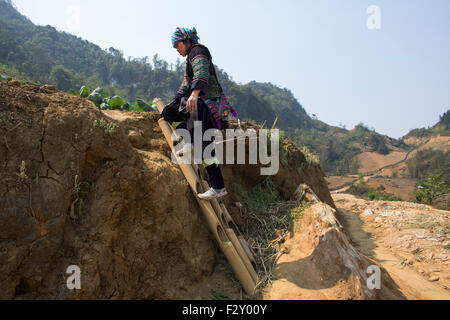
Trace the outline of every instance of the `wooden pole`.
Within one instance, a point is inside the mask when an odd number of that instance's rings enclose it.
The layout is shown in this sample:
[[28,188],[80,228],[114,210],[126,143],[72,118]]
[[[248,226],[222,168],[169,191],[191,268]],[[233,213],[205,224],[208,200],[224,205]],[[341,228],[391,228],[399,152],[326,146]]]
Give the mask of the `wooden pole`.
[[275,129],[277,124],[279,120],[279,117],[277,116],[275,121],[272,127],[272,131],[273,130]]

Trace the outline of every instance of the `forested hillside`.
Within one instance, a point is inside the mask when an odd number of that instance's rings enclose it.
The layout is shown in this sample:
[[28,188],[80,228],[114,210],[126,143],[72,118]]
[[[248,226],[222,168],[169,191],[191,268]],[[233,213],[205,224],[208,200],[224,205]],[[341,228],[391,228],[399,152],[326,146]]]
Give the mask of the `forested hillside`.
[[[94,44],[65,32],[61,32],[50,26],[36,26],[14,8],[10,0],[0,0],[0,70],[13,76],[39,83],[52,83],[61,91],[78,90],[84,84],[92,88],[101,87],[113,96],[119,95],[130,101],[141,99],[149,101],[156,97],[162,98],[165,102],[169,102],[181,83],[185,63],[180,60],[172,65],[155,55],[151,58],[126,58],[120,50],[113,48],[105,50]],[[242,120],[252,119],[259,123],[267,120],[270,126],[279,115],[279,128],[283,129],[288,137],[301,146],[305,145],[313,152],[318,154],[324,171],[331,174],[341,174],[355,172],[359,167],[354,157],[368,147],[378,152],[387,153],[392,146],[407,147],[401,143],[368,129],[362,124],[352,131],[328,125],[310,116],[296,99],[290,90],[268,83],[251,82],[244,85],[238,84],[223,70],[216,66],[223,87]]]

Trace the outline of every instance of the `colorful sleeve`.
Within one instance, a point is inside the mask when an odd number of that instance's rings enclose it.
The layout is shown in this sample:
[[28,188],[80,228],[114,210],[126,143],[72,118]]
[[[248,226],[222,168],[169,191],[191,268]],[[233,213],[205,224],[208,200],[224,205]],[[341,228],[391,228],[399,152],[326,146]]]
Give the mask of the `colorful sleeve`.
[[206,89],[209,84],[209,71],[210,63],[207,57],[203,54],[198,54],[191,59],[191,63],[194,75],[191,87],[192,90],[199,89],[201,90],[201,93],[205,93]]
[[189,95],[189,77],[187,76],[187,72],[185,69],[183,81],[179,89],[178,90],[176,95],[175,98],[187,96]]

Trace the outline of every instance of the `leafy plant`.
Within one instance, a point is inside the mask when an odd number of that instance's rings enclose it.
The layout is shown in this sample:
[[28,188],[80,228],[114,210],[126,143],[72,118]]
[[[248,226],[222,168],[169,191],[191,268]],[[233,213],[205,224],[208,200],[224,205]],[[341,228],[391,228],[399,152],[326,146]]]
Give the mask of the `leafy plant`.
[[419,182],[419,189],[416,193],[416,200],[420,203],[432,204],[433,202],[449,193],[450,193],[450,189],[447,185],[443,178],[443,174],[433,174],[428,177],[427,182]]
[[311,207],[311,203],[309,203],[306,201],[302,201],[301,205],[291,210],[291,219],[294,221],[302,217],[306,209],[309,209],[307,208]]
[[137,104],[141,109],[145,110],[145,108],[150,107],[145,101],[141,99],[137,99],[136,104],[137,102]]
[[379,200],[388,201],[403,201],[399,198],[394,195],[379,191],[373,189],[364,181],[361,176],[357,183],[351,185],[347,192],[356,196],[364,199],[370,201],[375,201]]
[[100,119],[100,121],[94,119],[93,126],[95,128],[99,127],[97,128],[103,129],[104,132],[111,135],[116,131],[117,127],[114,123],[109,123],[103,119]]
[[0,80],[3,81],[11,81],[13,80],[12,77],[11,77],[1,74],[0,76]]
[[256,186],[249,192],[243,189],[241,185],[237,184],[233,184],[233,188],[235,192],[241,196],[245,205],[255,210],[257,210],[265,207],[269,204],[279,202],[281,201],[281,197],[278,191],[270,178],[266,178],[263,182]]
[[216,291],[211,290],[210,294],[213,299],[216,300],[234,300],[232,299],[231,298],[224,295],[220,293],[214,292]]
[[155,107],[149,104],[143,100],[141,99],[137,99],[136,104],[137,102],[138,107],[144,111],[144,112],[157,111]]
[[112,109],[118,109],[124,105],[125,103],[120,96],[115,96],[111,98],[110,98],[108,102],[108,104],[111,108]]
[[79,93],[80,91],[80,96],[85,98],[89,96],[91,92],[91,91],[89,87],[90,86],[83,86],[83,88],[82,86],[80,90]]
[[111,108],[107,103],[103,103],[100,105],[100,109],[103,110],[111,110]]
[[398,197],[397,197],[394,195],[383,192],[378,191],[374,190],[372,190],[370,191],[364,195],[364,198],[370,201],[382,200],[385,201],[401,201],[403,200]]
[[116,125],[112,123],[108,123],[106,126],[105,131],[105,133],[112,135],[115,131],[117,128],[117,126]]
[[[100,87],[96,88],[93,92],[89,94],[89,86],[83,86],[79,91],[80,96],[86,96],[98,107],[102,110],[112,110],[131,111],[144,112],[157,111],[156,107],[147,103],[141,99],[137,99],[137,101],[133,103],[129,103],[123,100],[121,96],[116,95],[112,97],[101,88]],[[73,91],[74,94],[79,92]]]
[[320,164],[319,156],[310,151],[310,150],[306,145],[302,146],[301,150],[305,157],[307,161],[309,166],[311,166],[311,164],[318,165]]
[[80,181],[78,175],[75,175],[74,180],[74,186],[73,193],[75,197],[75,199],[72,204],[71,209],[71,217],[74,217],[75,210],[77,211],[79,216],[80,216],[83,209],[84,200],[89,193],[91,188],[91,184],[87,181]]
[[24,161],[22,161],[20,166],[19,167],[19,173],[16,173],[17,176],[22,180],[24,180],[28,178],[28,176],[26,174],[26,162]]
[[89,96],[88,98],[95,104],[98,106],[100,106],[103,101],[104,97],[103,96],[103,89],[99,88],[96,88]]

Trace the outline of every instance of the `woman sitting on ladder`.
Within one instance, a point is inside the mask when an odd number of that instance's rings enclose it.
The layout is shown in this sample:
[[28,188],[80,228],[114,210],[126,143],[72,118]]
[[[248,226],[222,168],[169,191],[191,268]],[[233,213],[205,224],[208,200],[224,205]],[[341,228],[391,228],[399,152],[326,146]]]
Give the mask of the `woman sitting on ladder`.
[[[199,38],[195,29],[181,28],[177,28],[172,37],[172,42],[173,46],[182,57],[187,57],[184,78],[179,90],[178,90],[174,101],[164,109],[162,116],[176,129],[186,129],[190,131],[191,135],[191,143],[185,141],[183,149],[177,152],[178,156],[185,153],[192,152],[194,139],[193,119],[202,122],[203,133],[208,130],[213,128],[222,129],[224,121],[230,114],[237,118],[237,114],[233,108],[228,102],[219,83],[215,69],[212,61],[212,57],[207,47],[198,43]],[[219,198],[227,195],[221,170],[219,166],[219,162],[214,153],[212,159],[203,159],[203,153],[206,147],[212,143],[214,143],[212,138],[211,141],[204,141],[202,145],[202,155],[203,163],[208,175],[209,184],[211,188],[203,194],[198,194],[199,198],[207,200],[215,198]],[[179,105],[183,106],[182,99],[187,99],[185,113]]]

